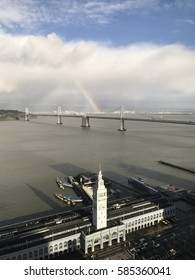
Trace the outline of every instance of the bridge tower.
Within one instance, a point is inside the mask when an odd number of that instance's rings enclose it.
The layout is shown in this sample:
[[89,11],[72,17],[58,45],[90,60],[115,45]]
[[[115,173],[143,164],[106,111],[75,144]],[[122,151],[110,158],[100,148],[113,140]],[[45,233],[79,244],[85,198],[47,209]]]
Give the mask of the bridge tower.
[[117,130],[122,131],[126,131],[125,127],[124,126],[124,119],[125,109],[123,105],[122,105],[120,109],[120,128]]
[[27,108],[25,108],[25,121],[29,121],[29,109]]
[[93,224],[96,228],[97,229],[106,228],[107,226],[107,190],[104,183],[102,176],[101,166],[99,166],[98,180],[96,185],[94,186],[93,191]]
[[89,116],[83,115],[82,118],[82,123],[81,127],[87,127],[85,128],[90,127],[89,118]]
[[61,108],[62,107],[58,106],[58,111],[57,109],[58,117],[57,124],[59,125],[60,123],[60,125],[64,123],[62,123],[61,114]]

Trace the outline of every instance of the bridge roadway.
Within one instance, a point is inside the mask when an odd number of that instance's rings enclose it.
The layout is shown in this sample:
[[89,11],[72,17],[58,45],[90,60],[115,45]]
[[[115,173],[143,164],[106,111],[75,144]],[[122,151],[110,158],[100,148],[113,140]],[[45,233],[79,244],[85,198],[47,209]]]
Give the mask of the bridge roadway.
[[[158,119],[150,118],[152,119],[142,118],[133,118],[123,117],[123,120],[126,121],[134,121],[143,122],[147,122],[168,123],[172,124],[191,125],[195,125],[195,122],[193,121],[172,120]],[[77,118],[88,117],[92,119],[100,119],[117,120],[121,120],[121,117],[119,116],[115,117],[102,115],[96,116],[98,115],[83,115],[69,114],[71,115],[65,114],[60,114],[60,117],[70,117]],[[36,116],[45,116],[50,117],[55,116],[53,117],[58,117],[58,114],[56,113],[53,114],[49,113],[30,113],[29,116],[31,115]]]

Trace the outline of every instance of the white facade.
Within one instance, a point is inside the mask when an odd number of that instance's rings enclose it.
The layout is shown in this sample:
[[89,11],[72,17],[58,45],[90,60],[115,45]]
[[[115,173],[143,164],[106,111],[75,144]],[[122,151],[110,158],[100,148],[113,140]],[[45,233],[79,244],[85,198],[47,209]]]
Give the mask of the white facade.
[[51,241],[50,242],[28,248],[21,250],[8,254],[1,256],[0,257],[0,261],[1,259],[14,260],[22,260],[29,259],[27,260],[44,259],[52,259],[57,256],[65,254],[75,250],[76,248],[80,248],[80,233],[78,233],[66,237]]
[[107,190],[105,186],[104,181],[102,177],[102,173],[100,168],[99,170],[98,177],[98,181],[96,186],[94,187],[93,192],[93,225],[94,225],[96,229],[100,229],[108,227],[107,226]]
[[159,209],[155,211],[151,211],[151,212],[139,215],[129,218],[123,220],[122,223],[125,224],[126,229],[126,233],[127,233],[139,230],[157,224],[164,219],[170,217],[175,216],[176,212],[176,210],[175,206],[171,206],[164,209]]
[[97,231],[91,234],[85,235],[82,231],[81,236],[81,248],[84,250],[85,254],[88,254],[90,249],[91,252],[93,252],[98,248],[103,249],[106,244],[109,246],[112,246],[114,240],[116,240],[118,244],[119,243],[126,240],[126,236],[125,225],[123,224],[116,226],[110,228],[104,229],[100,231]]

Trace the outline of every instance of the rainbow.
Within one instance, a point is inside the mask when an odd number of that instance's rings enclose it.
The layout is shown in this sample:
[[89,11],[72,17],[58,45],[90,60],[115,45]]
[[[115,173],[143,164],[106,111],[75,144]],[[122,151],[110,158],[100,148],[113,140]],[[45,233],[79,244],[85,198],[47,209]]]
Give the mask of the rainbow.
[[76,84],[76,85],[82,93],[85,98],[90,105],[93,109],[96,112],[100,112],[100,108],[99,108],[97,103],[96,103],[94,99],[91,95],[90,93],[86,88],[86,87],[79,82],[78,81],[74,83]]

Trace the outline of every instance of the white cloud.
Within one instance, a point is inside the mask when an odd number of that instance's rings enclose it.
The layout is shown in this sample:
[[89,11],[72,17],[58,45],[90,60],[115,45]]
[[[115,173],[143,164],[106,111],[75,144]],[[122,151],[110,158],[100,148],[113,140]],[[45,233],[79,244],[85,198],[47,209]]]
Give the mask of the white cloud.
[[72,105],[80,105],[92,110],[91,105],[90,98],[102,108],[106,105],[114,108],[123,104],[130,108],[138,108],[144,105],[150,107],[154,106],[185,107],[192,107],[195,102],[195,86],[194,82],[195,66],[195,51],[180,45],[156,46],[158,45],[133,45],[117,48],[101,43],[85,41],[65,42],[55,34],[51,34],[46,37],[38,36],[14,36],[3,33],[0,36],[0,70],[1,74],[0,87],[0,91],[1,103],[16,104],[20,104],[20,109],[26,106],[30,106],[35,111],[38,105],[43,111],[48,104],[54,105],[63,104],[68,108]]
[[42,24],[46,24],[48,23],[66,25],[70,23],[78,25],[83,24],[89,24],[89,22],[94,22],[100,24],[106,24],[111,22],[113,16],[120,12],[137,11],[144,11],[159,7],[159,0],[117,0],[119,1],[111,0],[98,0],[94,1],[90,0],[73,0],[75,1],[69,0],[64,1],[62,0],[50,0],[46,1],[34,0],[0,0],[0,24],[6,29],[12,30],[18,29],[30,31],[35,30]]
[[32,18],[30,16],[30,11],[32,8],[32,13],[34,13],[33,4],[33,2],[32,1],[28,1],[28,4],[26,0],[17,1],[11,0],[0,0],[0,23],[4,26],[13,29],[15,29],[17,24],[18,25],[21,26],[28,25],[29,22],[32,22]]
[[185,23],[192,25],[194,25],[195,23],[195,21],[192,19],[185,19],[184,22]]

